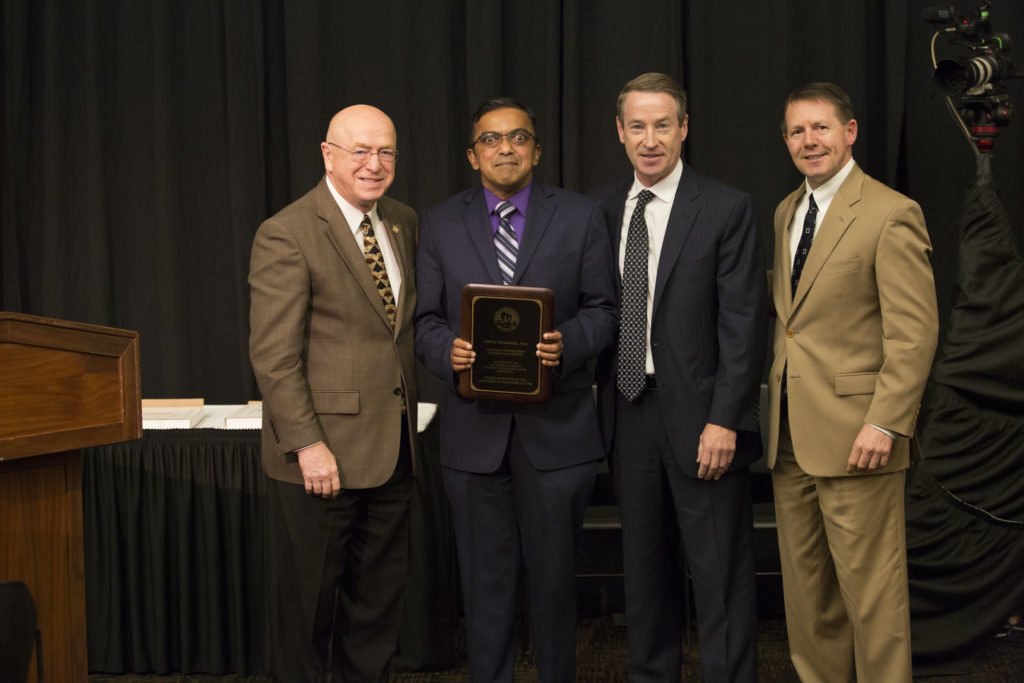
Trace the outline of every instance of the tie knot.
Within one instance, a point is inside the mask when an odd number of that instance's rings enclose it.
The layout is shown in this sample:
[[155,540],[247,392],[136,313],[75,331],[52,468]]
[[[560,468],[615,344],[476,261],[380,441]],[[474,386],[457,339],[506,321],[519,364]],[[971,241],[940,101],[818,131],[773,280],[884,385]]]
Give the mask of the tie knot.
[[372,228],[372,224],[371,220],[369,216],[364,214],[361,222],[359,226],[364,235],[368,233]]
[[809,202],[808,211],[812,212],[816,212],[818,209],[817,205],[814,199],[813,194],[809,194]]
[[642,209],[648,203],[655,197],[654,193],[647,189],[643,189],[639,194],[637,200],[637,207]]
[[496,211],[500,219],[504,220],[508,218],[512,213],[516,211],[516,207],[509,201],[506,200],[499,203],[496,207]]

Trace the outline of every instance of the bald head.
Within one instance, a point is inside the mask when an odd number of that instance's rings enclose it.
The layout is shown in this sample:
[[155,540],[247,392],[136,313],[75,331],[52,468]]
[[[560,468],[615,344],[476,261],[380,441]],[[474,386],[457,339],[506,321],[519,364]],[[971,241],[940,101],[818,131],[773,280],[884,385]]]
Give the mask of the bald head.
[[341,138],[348,136],[357,136],[363,132],[376,131],[382,132],[389,131],[392,138],[396,137],[394,125],[389,117],[381,110],[370,105],[358,104],[343,109],[335,114],[330,121],[326,138],[328,140],[337,141],[334,136]]
[[[391,119],[382,111],[373,106],[360,104],[348,107],[340,111],[331,119],[325,140],[321,145],[327,177],[344,200],[364,213],[369,213],[394,180],[394,161],[382,163],[378,153],[382,150],[396,150],[396,132]],[[359,155],[366,152],[372,153],[365,159],[360,159]]]

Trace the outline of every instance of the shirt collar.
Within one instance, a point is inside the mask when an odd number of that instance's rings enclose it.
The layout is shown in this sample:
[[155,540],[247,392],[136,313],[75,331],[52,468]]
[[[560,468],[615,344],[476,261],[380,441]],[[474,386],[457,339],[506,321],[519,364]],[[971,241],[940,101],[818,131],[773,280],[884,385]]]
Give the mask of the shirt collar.
[[368,214],[364,214],[361,210],[353,206],[343,198],[333,185],[330,178],[326,178],[326,184],[331,194],[337,204],[353,234],[358,230],[364,215],[369,215],[372,219],[378,208],[378,203],[375,202],[373,207]]
[[[525,216],[529,200],[530,192],[532,185],[532,180],[528,185],[508,199],[516,208],[521,215]],[[489,214],[493,214],[498,204],[504,201],[486,187],[484,187],[485,200]]]
[[680,157],[675,167],[669,174],[649,188],[644,186],[634,174],[634,180],[627,197],[628,200],[635,200],[642,190],[647,189],[651,191],[655,196],[669,204],[672,203],[683,173],[683,162]]
[[854,163],[852,157],[834,176],[814,190],[811,189],[808,182],[805,177],[805,197],[813,192],[816,205],[820,206],[831,202],[837,192],[852,170]]

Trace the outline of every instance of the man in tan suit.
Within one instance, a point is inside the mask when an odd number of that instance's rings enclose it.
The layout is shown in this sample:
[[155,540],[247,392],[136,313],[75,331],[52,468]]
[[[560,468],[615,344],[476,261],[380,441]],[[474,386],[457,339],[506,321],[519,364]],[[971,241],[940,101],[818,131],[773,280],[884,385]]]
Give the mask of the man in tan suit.
[[397,153],[395,126],[380,109],[358,104],[334,115],[321,148],[326,175],[313,190],[259,226],[251,256],[250,358],[263,399],[263,466],[267,476],[269,553],[270,655],[272,674],[277,681],[322,681],[333,670],[333,681],[383,681],[396,645],[403,606],[415,436],[416,393],[412,322],[415,305],[414,259],[418,222],[411,208],[383,196],[393,180]]
[[813,83],[792,91],[784,106],[783,137],[805,182],[777,206],[774,222],[775,242],[772,295],[777,314],[770,384],[769,465],[772,470],[791,658],[802,681],[828,683],[857,681],[886,683],[911,682],[911,664],[904,508],[904,471],[909,466],[916,415],[937,342],[937,313],[928,233],[918,204],[864,174],[851,158],[858,128],[847,93],[832,83]]

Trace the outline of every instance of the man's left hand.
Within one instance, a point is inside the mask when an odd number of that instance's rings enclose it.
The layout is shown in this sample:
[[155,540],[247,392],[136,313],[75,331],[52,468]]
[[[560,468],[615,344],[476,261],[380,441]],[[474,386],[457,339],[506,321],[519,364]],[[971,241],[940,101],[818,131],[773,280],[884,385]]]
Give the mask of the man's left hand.
[[541,361],[544,366],[553,367],[559,365],[561,356],[563,351],[562,333],[556,330],[542,335],[543,341],[537,344],[537,356],[541,358]]
[[847,473],[862,472],[867,472],[882,468],[887,464],[893,442],[893,438],[869,424],[864,424],[861,429],[855,441],[848,460]]
[[737,434],[735,430],[708,423],[703,430],[699,441],[697,461],[699,463],[698,478],[708,480],[718,480],[728,469],[733,459],[735,452]]

